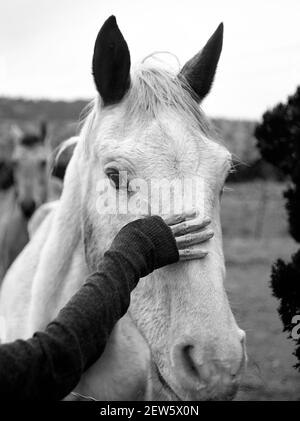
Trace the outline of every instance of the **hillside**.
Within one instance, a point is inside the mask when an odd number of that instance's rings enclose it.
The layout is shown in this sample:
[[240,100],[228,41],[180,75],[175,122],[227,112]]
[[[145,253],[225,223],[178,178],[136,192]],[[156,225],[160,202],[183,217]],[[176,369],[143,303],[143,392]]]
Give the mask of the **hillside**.
[[[33,123],[42,120],[50,122],[53,134],[59,139],[53,143],[62,140],[61,137],[67,136],[76,130],[76,126],[81,112],[88,102],[87,100],[68,101],[32,100],[22,99],[0,98],[0,131],[1,141],[6,136],[12,123],[16,123],[23,127],[29,126]],[[235,120],[215,119],[214,121],[219,135],[231,152],[244,161],[249,162],[253,162],[258,156],[255,146],[255,139],[253,135],[253,130],[255,123],[250,121]],[[68,129],[64,128],[66,125]]]

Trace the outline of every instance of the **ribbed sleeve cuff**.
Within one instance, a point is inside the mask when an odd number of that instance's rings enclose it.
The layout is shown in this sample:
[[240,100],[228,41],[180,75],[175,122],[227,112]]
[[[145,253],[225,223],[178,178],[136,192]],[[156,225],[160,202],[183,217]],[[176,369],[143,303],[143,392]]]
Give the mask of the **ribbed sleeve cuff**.
[[175,238],[169,226],[165,223],[161,217],[157,216],[152,216],[141,219],[139,219],[130,223],[132,228],[135,228],[142,232],[151,242],[154,246],[155,252],[155,264],[154,262],[155,269],[157,269],[170,264],[175,263],[179,260],[179,254]]

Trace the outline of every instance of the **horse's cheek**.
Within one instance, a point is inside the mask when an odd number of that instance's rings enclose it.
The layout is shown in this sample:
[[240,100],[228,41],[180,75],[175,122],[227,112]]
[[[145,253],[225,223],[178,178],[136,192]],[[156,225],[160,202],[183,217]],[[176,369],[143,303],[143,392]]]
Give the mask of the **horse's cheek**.
[[126,314],[119,322],[114,329],[110,337],[103,354],[85,373],[75,391],[85,396],[89,396],[97,400],[143,400],[146,393],[148,376],[148,372],[150,365],[150,356],[149,349],[144,340]]

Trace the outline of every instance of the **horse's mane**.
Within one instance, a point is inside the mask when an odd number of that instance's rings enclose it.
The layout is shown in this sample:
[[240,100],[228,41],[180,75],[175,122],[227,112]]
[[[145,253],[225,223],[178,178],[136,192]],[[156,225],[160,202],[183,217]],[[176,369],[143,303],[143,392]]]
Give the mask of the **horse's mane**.
[[201,109],[199,105],[193,97],[190,87],[183,76],[178,77],[174,72],[162,67],[152,66],[143,61],[132,75],[132,81],[131,86],[126,97],[126,110],[128,118],[133,118],[133,121],[146,118],[159,120],[160,116],[162,115],[162,111],[174,111],[183,117],[190,127],[202,132],[206,137],[211,137],[212,133],[212,129],[207,119]]

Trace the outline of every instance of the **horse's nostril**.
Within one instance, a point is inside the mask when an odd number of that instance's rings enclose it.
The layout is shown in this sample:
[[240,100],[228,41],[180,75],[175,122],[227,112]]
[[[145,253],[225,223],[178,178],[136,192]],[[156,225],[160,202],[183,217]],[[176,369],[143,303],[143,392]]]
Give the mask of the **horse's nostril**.
[[182,360],[183,366],[186,370],[188,374],[189,373],[193,376],[198,376],[198,371],[196,366],[193,360],[192,355],[193,345],[184,345],[182,349]]
[[[244,360],[242,348],[238,338],[227,353],[225,358],[223,354],[219,356],[215,348],[207,349],[209,348],[202,349],[199,343],[193,343],[192,339],[187,342],[181,343],[174,347],[173,356],[173,363],[176,368],[176,377],[182,386],[188,389],[195,388],[198,390],[213,387],[223,388],[230,387],[238,381],[240,370],[243,366]],[[244,334],[240,341],[244,342]]]
[[29,219],[32,215],[34,212],[36,208],[36,204],[34,200],[30,200],[28,199],[20,202],[20,206],[23,214],[25,217]]
[[191,344],[185,344],[181,346],[178,346],[177,353],[177,360],[176,362],[178,369],[180,377],[182,377],[190,382],[195,383],[193,382],[199,383],[200,380],[205,382],[207,377],[209,377],[209,373],[206,373],[208,367],[200,361],[198,357],[198,360],[195,355],[196,353],[196,347]]

